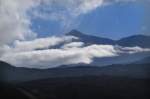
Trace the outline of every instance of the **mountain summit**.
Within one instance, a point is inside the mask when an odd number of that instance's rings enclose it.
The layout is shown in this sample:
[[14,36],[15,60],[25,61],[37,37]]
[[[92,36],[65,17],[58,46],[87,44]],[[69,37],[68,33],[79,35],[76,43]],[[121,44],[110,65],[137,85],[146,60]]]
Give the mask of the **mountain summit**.
[[115,44],[115,41],[107,38],[99,37],[86,34],[83,33],[77,30],[73,30],[71,31],[65,35],[68,35],[75,36],[79,38],[79,41],[84,42],[84,43],[89,45],[92,44],[106,44],[111,45]]
[[72,30],[68,33],[65,34],[68,35],[77,36],[78,37],[84,35],[82,36],[86,35],[77,30]]
[[83,33],[77,30],[73,30],[71,31],[65,35],[68,35],[75,36],[79,38],[78,41],[84,42],[84,43],[89,45],[92,44],[102,44],[106,45],[104,44],[109,45],[118,45],[126,47],[133,47],[138,46],[144,48],[150,48],[150,36],[142,35],[135,35],[123,38],[122,38],[119,40],[114,40],[106,38],[94,36],[86,34]]

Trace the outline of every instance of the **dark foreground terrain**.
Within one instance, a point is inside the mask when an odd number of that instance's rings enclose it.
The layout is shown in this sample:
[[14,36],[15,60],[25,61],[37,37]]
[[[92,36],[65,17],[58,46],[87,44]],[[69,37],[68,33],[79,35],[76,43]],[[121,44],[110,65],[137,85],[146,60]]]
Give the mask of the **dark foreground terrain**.
[[1,95],[0,99],[48,99],[150,99],[150,79],[137,79],[122,77],[114,77],[108,76],[102,75],[104,76],[93,76],[73,77],[68,77],[52,78],[27,82],[16,84],[12,86],[9,85],[9,86],[5,84],[5,86],[3,84],[3,89],[0,95]]
[[150,67],[149,60],[145,60],[147,61],[140,61],[133,64],[117,65],[113,65],[101,67],[91,66],[74,66],[76,67],[63,66],[56,68],[40,70],[42,69],[35,69],[23,68],[15,67],[11,65],[4,62],[0,62],[0,99],[150,99]]

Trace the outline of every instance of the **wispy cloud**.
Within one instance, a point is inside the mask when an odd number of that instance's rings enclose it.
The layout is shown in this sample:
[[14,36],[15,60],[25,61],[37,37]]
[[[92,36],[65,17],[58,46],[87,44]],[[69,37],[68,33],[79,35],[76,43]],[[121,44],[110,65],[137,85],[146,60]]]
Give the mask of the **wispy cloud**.
[[121,2],[121,3],[132,2],[137,1],[135,0],[60,0],[43,0],[43,1],[37,9],[32,10],[33,13],[31,14],[35,17],[40,18],[46,20],[54,20],[60,22],[60,23],[64,29],[70,29],[72,27],[76,26],[77,23],[77,25],[80,24],[75,22],[75,21],[78,16],[82,15],[87,14],[100,7],[104,6],[108,6],[108,5]]
[[[70,27],[74,19],[80,15],[88,13],[96,9],[97,8],[102,6],[106,4],[107,3],[113,2],[126,1],[126,0],[0,0],[0,42],[0,46],[6,44],[6,43],[10,43],[17,39],[20,40],[25,40],[27,39],[36,37],[37,34],[33,32],[30,28],[32,24],[31,19],[35,17],[37,17],[43,19],[54,20],[59,21],[62,25],[64,29]],[[132,0],[127,0],[129,1],[134,1]]]

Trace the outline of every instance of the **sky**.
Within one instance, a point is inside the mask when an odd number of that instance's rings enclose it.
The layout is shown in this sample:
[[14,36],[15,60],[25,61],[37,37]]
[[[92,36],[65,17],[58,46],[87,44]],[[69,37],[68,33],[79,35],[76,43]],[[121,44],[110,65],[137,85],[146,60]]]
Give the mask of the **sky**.
[[17,39],[22,40],[26,40],[43,37],[48,37],[54,35],[61,35],[70,31],[73,29],[76,29],[84,33],[115,39],[117,39],[128,36],[138,34],[149,34],[149,29],[150,25],[149,18],[150,14],[149,9],[150,0],[75,0],[77,1],[71,0],[16,0],[0,0],[0,30],[2,35],[0,36],[1,41],[0,43],[11,43]]
[[[32,25],[31,27],[33,31],[37,32],[39,37],[45,37],[51,35],[60,35],[64,33],[66,33],[72,30],[72,29],[76,29],[84,33],[91,34],[89,35],[94,35],[109,38],[116,39],[120,39],[120,38],[138,34],[144,34],[145,30],[146,30],[144,25],[145,17],[145,12],[148,10],[143,3],[139,2],[118,2],[107,5],[98,7],[91,11],[87,13],[79,15],[78,16],[74,18],[70,17],[72,19],[67,21],[70,21],[65,23],[70,25],[71,26],[67,26],[60,22],[60,20],[53,20],[43,19],[40,17],[32,19]],[[64,16],[66,17],[70,16],[68,15],[69,16]],[[71,20],[71,23],[68,23],[70,22]]]
[[[0,60],[5,61],[15,66],[21,67],[38,68],[49,68],[58,66],[63,65],[84,63],[89,65],[93,60],[95,58],[112,57],[119,56],[123,54],[131,54],[136,53],[149,52],[150,49],[146,48],[142,48],[137,46],[133,47],[125,47],[110,45],[102,45],[94,44],[85,46],[84,42],[75,42],[78,38],[73,36],[69,36],[63,35],[71,30],[76,29],[84,33],[92,35],[114,39],[120,39],[120,38],[138,34],[142,34],[149,35],[150,23],[150,15],[149,8],[150,0],[0,0]],[[55,48],[56,46],[60,46],[59,48]]]

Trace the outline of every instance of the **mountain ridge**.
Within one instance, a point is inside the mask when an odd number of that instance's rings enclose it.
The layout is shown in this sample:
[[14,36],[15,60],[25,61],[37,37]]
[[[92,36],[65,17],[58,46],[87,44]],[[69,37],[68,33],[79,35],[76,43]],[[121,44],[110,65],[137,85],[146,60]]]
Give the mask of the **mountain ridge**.
[[80,39],[77,41],[81,41],[88,45],[93,44],[102,44],[115,45],[119,45],[125,47],[133,47],[138,46],[144,48],[150,48],[150,36],[144,35],[139,35],[141,34],[137,35],[134,35],[126,37],[124,37],[118,40],[114,40],[107,38],[96,36],[91,35],[87,34],[85,34],[77,30],[73,30],[69,32],[64,35],[69,35],[78,37]]
[[71,32],[65,34],[65,35],[69,35],[78,37],[79,39],[79,41],[81,41],[89,45],[90,44],[109,44],[107,43],[111,44],[115,44],[115,41],[107,38],[94,36],[92,35],[85,34],[77,30],[74,30],[70,31]]

